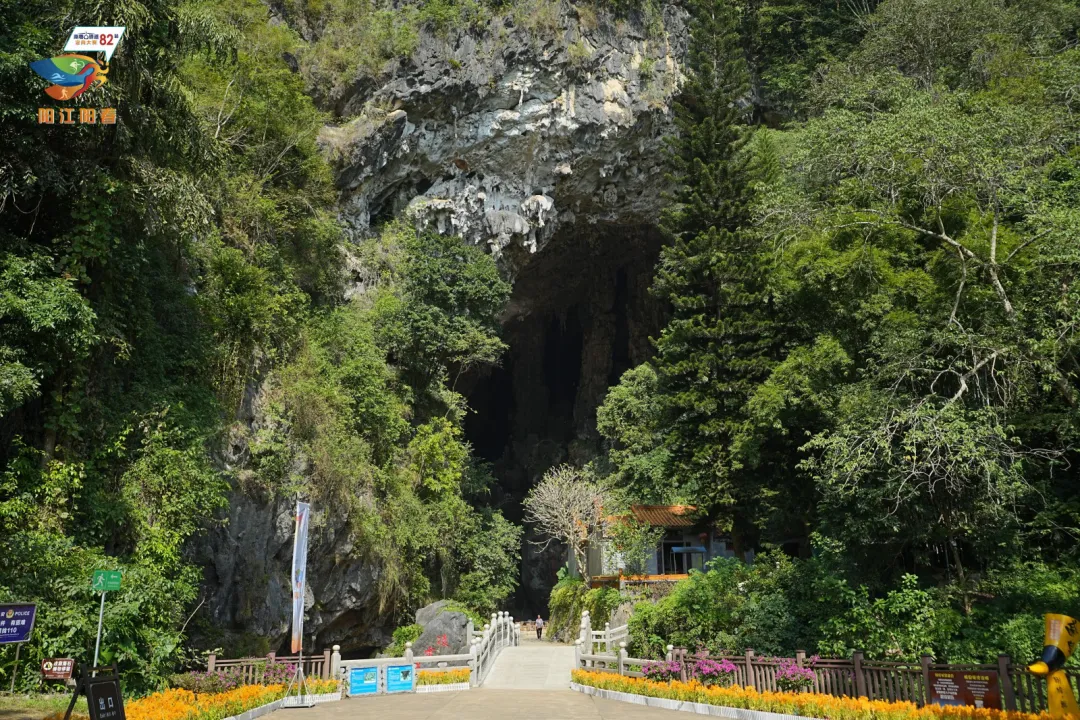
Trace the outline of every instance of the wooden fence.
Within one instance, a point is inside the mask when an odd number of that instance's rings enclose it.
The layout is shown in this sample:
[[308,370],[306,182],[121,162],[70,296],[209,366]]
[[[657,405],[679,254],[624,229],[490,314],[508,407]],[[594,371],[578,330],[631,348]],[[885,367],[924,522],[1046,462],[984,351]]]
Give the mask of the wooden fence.
[[[208,655],[207,672],[224,671],[237,673],[243,684],[259,684],[262,680],[262,676],[267,666],[273,664],[297,665],[302,659],[298,656],[278,656],[273,652],[264,657],[254,657],[234,659],[218,659],[215,654]],[[331,675],[331,649],[326,649],[320,654],[303,656],[302,660],[305,676],[311,678],[329,679]]]
[[[795,660],[798,665],[812,668],[814,675],[813,686],[807,691],[843,697],[866,697],[871,700],[910,701],[920,706],[929,703],[933,672],[990,673],[996,674],[1003,709],[1035,713],[1047,710],[1046,678],[1031,674],[1025,665],[1015,665],[1007,655],[1000,655],[996,664],[935,664],[930,656],[923,656],[919,662],[895,662],[866,660],[862,652],[855,652],[850,659],[818,659],[811,663],[804,651],[797,651]],[[624,632],[622,628],[593,631],[588,626],[588,616],[584,613],[576,648],[576,667],[603,672],[612,672],[631,677],[643,677],[642,667],[656,660],[628,657],[625,641],[618,641],[616,648],[613,635]],[[731,683],[764,691],[778,691],[776,679],[781,659],[757,656],[751,648],[740,654],[706,655],[715,660],[728,660],[736,667]],[[688,679],[687,660],[694,660],[694,653],[668,645],[666,659],[680,661],[682,680]],[[1080,671],[1069,670],[1067,675],[1075,693],[1080,691]]]

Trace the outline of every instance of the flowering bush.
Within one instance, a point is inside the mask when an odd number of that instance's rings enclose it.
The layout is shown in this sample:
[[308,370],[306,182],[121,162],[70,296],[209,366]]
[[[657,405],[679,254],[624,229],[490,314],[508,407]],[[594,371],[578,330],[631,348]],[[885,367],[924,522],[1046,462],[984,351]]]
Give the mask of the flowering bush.
[[420,671],[417,676],[417,685],[436,685],[466,683],[470,682],[470,672],[469,668],[457,668],[444,671],[428,670]]
[[691,676],[707,686],[729,685],[733,682],[737,667],[727,658],[718,660],[710,658],[703,652],[697,655],[689,667]]
[[665,682],[681,678],[682,666],[680,662],[665,660],[645,663],[642,671],[646,678],[658,682]]
[[660,683],[644,678],[631,678],[615,674],[572,670],[572,682],[598,688],[639,695],[721,706],[779,713],[826,720],[1049,720],[1049,715],[962,706],[948,706],[928,705],[921,708],[910,702],[871,701],[866,698],[837,697],[814,693],[761,692],[749,687],[710,687],[696,681],[685,682],[675,681]]
[[156,693],[127,704],[125,709],[128,720],[220,720],[272,702],[282,697],[285,690],[285,685],[247,685],[226,692],[213,694],[197,694],[189,690],[176,688]]
[[790,692],[800,692],[808,689],[814,684],[815,674],[812,667],[816,660],[816,656],[810,659],[811,667],[802,667],[797,664],[796,660],[788,658],[780,658],[776,674],[776,685],[780,690]]

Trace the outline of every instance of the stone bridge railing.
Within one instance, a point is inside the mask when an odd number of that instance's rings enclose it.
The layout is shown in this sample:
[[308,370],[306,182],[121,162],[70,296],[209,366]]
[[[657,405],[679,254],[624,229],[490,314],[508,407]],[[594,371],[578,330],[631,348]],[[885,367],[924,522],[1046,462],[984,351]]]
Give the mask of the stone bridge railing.
[[496,658],[503,648],[520,644],[521,628],[507,612],[492,613],[490,623],[484,625],[482,630],[475,630],[470,621],[468,635],[470,644],[468,653],[445,655],[414,655],[411,643],[406,643],[405,656],[352,660],[341,660],[338,646],[334,646],[330,659],[330,667],[335,669],[334,676],[346,679],[351,667],[374,667],[408,665],[438,671],[468,667],[470,671],[470,685],[476,687],[483,683]]

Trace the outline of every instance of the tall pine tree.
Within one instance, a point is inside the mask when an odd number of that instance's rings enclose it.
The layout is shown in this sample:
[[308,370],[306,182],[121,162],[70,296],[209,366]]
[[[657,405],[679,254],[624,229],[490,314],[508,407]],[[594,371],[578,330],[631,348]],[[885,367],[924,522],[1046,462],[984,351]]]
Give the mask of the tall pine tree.
[[746,100],[749,76],[738,34],[738,15],[730,0],[695,0],[691,8],[688,78],[676,110],[677,135],[669,146],[672,194],[660,226],[669,238],[659,264],[653,293],[671,305],[673,316],[657,341],[656,367],[668,428],[664,442],[671,455],[673,478],[685,496],[692,497],[717,517],[731,520],[735,505],[752,503],[760,486],[735,449],[749,393],[768,375],[773,355],[765,280],[767,260],[754,234],[748,231],[751,176],[745,148],[748,137]]

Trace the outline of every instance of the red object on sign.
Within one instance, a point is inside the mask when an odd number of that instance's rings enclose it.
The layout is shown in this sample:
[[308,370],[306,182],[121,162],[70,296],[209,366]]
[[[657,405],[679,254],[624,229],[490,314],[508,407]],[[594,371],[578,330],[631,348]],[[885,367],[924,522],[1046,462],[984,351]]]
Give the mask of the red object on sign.
[[65,680],[71,678],[74,668],[74,660],[69,658],[48,658],[42,660],[41,667],[41,671],[42,675],[45,680]]

